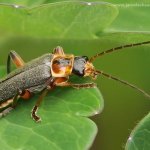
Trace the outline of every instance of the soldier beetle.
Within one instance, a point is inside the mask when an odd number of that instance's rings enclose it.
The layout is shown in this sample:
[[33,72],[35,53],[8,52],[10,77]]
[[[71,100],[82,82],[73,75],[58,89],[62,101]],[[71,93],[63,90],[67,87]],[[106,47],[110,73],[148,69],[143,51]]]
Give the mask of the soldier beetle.
[[[143,90],[134,85],[113,76],[102,71],[96,70],[92,62],[97,58],[109,53],[116,51],[123,50],[126,48],[137,46],[141,45],[150,44],[150,41],[138,43],[133,44],[129,44],[113,48],[102,52],[97,54],[89,59],[87,56],[75,56],[72,54],[65,54],[62,48],[58,46],[53,51],[53,53],[48,53],[27,63],[25,63],[19,55],[14,51],[10,51],[7,61],[7,75],[4,79],[0,80],[0,117],[4,116],[12,110],[17,104],[18,98],[28,99],[35,93],[42,92],[31,112],[31,116],[37,123],[42,119],[37,115],[37,111],[43,99],[47,92],[58,86],[65,87],[71,87],[79,89],[82,88],[87,88],[96,87],[95,83],[87,83],[81,84],[73,83],[69,82],[69,77],[73,74],[82,77],[91,77],[92,79],[96,79],[98,75],[102,75],[108,78],[118,81],[135,89],[142,93],[146,96],[150,98],[150,95]],[[11,72],[11,63],[10,65],[11,60],[16,65],[17,69]]]

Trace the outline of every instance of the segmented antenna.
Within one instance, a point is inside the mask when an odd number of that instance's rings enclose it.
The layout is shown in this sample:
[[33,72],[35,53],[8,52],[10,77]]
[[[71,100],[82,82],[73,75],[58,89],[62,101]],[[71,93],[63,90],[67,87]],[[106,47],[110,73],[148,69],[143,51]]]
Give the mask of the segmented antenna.
[[109,74],[105,73],[102,71],[100,71],[96,70],[95,73],[97,74],[101,74],[106,77],[120,82],[126,85],[127,85],[132,88],[135,89],[140,92],[143,93],[146,97],[150,98],[150,95],[148,93],[134,85],[129,83],[129,82],[122,80]]
[[141,45],[150,44],[150,41],[146,41],[146,42],[135,43],[133,44],[129,44],[121,46],[120,46],[113,48],[110,49],[97,54],[95,56],[91,57],[89,61],[91,62],[96,59],[96,58],[104,55],[105,54],[107,54],[115,51],[122,50],[125,48],[127,48]]

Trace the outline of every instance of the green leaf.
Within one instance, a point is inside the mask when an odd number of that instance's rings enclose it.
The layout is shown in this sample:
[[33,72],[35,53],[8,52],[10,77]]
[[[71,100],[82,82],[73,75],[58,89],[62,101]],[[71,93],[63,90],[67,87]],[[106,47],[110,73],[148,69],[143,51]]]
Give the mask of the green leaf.
[[[94,139],[97,132],[97,128],[94,122],[87,118],[85,118],[96,114],[102,111],[103,107],[103,99],[98,89],[97,88],[83,89],[78,90],[70,88],[57,88],[52,91],[45,97],[43,102],[38,112],[42,119],[42,123],[36,123],[31,119],[30,115],[32,107],[35,105],[37,99],[38,99],[39,95],[35,96],[28,101],[19,100],[16,108],[8,115],[0,120],[0,138],[1,138],[0,142],[1,150],[5,150],[7,149],[11,150],[18,149],[22,149],[34,150],[32,149],[41,150],[41,149],[48,150],[71,150],[69,149],[76,150],[84,150],[88,149],[91,145]],[[6,68],[0,66],[0,71],[1,77]],[[72,81],[76,82],[81,80],[73,78]]]
[[142,33],[140,32],[150,33],[150,25],[149,27],[150,22],[148,21],[149,19],[149,15],[148,15],[150,10],[149,8],[150,3],[148,2],[149,4],[147,4],[142,1],[142,3],[133,2],[127,3],[126,0],[124,4],[119,4],[115,6],[118,6],[119,14],[118,16],[111,25],[108,30],[112,32],[119,32],[117,31],[126,32],[133,32],[131,31]]
[[150,112],[148,115],[143,118],[145,119],[142,119],[132,132],[129,138],[128,139],[126,146],[126,150],[149,150],[150,148]]
[[[115,6],[106,3],[99,7],[99,11],[91,10],[91,8],[87,7],[87,14],[91,13],[91,17],[85,18],[86,15],[81,11],[81,19],[76,18],[82,30],[77,29],[77,25],[73,25],[68,33],[62,37],[61,33],[66,29],[59,27],[59,19],[60,17],[60,23],[66,27],[70,26],[61,21],[64,19],[70,23],[72,19],[67,17],[70,15],[75,16],[68,7],[59,9],[55,7],[56,10],[60,11],[59,17],[52,17],[47,16],[51,11],[56,16],[52,9],[47,9],[58,5],[55,4],[64,4],[64,2],[52,4],[47,4],[53,2],[60,1],[62,0],[44,0],[46,1],[38,0],[34,1],[28,0],[3,0],[3,2],[11,3],[23,6],[22,8],[14,9],[15,11],[9,11],[10,6],[0,6],[0,10],[4,10],[1,7],[6,9],[4,14],[0,15],[0,21],[2,21],[0,25],[0,34],[1,32],[0,41],[0,63],[4,64],[9,50],[12,49],[16,50],[25,60],[29,60],[52,49],[58,45],[60,45],[64,48],[65,52],[77,55],[86,55],[91,56],[106,49],[129,43],[133,43],[145,41],[150,39],[149,7],[126,7],[126,4],[135,4],[139,5],[136,0],[106,0],[115,4],[119,10],[119,14],[117,18],[115,18],[118,12]],[[113,81],[103,80],[101,77],[96,81],[101,88],[108,103],[106,112],[102,115],[103,121],[100,123],[99,116],[96,121],[100,124],[103,132],[99,132],[96,142],[93,149],[100,147],[103,149],[116,149],[122,145],[127,138],[128,130],[131,124],[137,120],[138,115],[149,111],[148,102],[146,104],[144,96],[129,88]],[[94,62],[97,69],[106,70],[110,73],[137,85],[147,91],[149,91],[150,72],[149,67],[150,62],[149,55],[150,57],[149,45],[141,46],[127,49],[127,50],[109,55]],[[29,103],[36,103],[33,98],[30,102],[23,102],[9,115],[12,116],[16,111],[25,109],[20,107],[27,107]],[[94,30],[93,34],[89,34],[90,27],[86,26],[84,20],[92,20],[96,18],[95,22],[89,23]],[[126,101],[117,99],[117,97],[126,97]],[[132,112],[133,108],[140,108],[140,111]],[[25,13],[18,13],[24,9],[29,15],[25,15]],[[41,6],[48,13],[43,13],[44,11],[39,11]],[[43,15],[39,20],[37,16],[42,16],[37,13],[42,12]],[[34,16],[30,16],[30,11],[35,12]],[[142,2],[142,6],[146,2],[150,3],[146,0]],[[26,23],[23,27],[22,19]],[[61,15],[62,10],[66,16]],[[31,18],[27,23],[26,18]],[[55,27],[61,30],[59,31],[55,30]],[[42,118],[43,112],[39,112]],[[73,2],[75,3],[80,5],[80,2]],[[116,123],[121,126],[117,128]],[[46,5],[37,6],[40,4],[46,4]],[[46,26],[47,21],[49,26],[47,28]],[[95,26],[97,26],[98,30],[95,30]],[[105,25],[101,28],[100,24]],[[90,2],[95,0],[86,0]],[[45,22],[43,16],[46,17]],[[84,111],[79,113],[84,114]],[[146,133],[144,138],[147,138]],[[19,14],[21,19],[19,21]],[[35,24],[36,24],[40,27],[38,28]],[[52,20],[55,19],[56,23]],[[100,13],[98,19],[98,13]],[[8,123],[4,123],[5,126]],[[117,138],[114,138],[116,134]],[[32,20],[33,22],[33,28],[32,25]],[[112,125],[110,129],[110,124]],[[31,109],[31,107],[27,110]]]
[[30,6],[31,7],[39,5],[45,3],[46,0],[35,0],[37,1],[31,0],[18,0],[20,1],[16,0],[0,0],[0,3],[7,5],[5,4],[13,4],[23,6]]
[[8,34],[24,36],[28,36],[44,38],[61,38],[82,39],[86,39],[97,38],[96,33],[98,32],[102,32],[105,28],[109,26],[117,15],[118,12],[116,7],[113,5],[108,3],[96,2],[90,3],[86,2],[74,1],[67,1],[69,2],[64,2],[52,3],[46,4],[31,8],[29,7],[24,7],[17,5],[12,5],[0,4],[0,22],[4,22],[0,26],[0,31],[4,34]]

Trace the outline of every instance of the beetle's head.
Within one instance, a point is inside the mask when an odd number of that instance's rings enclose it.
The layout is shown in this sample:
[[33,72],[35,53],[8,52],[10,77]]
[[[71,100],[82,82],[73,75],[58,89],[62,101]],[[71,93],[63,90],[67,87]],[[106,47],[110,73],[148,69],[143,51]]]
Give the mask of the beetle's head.
[[72,72],[77,75],[83,77],[83,76],[86,77],[88,76],[94,78],[92,79],[96,79],[97,75],[95,71],[95,69],[93,65],[89,60],[87,56],[78,56],[74,58],[74,61],[73,68]]

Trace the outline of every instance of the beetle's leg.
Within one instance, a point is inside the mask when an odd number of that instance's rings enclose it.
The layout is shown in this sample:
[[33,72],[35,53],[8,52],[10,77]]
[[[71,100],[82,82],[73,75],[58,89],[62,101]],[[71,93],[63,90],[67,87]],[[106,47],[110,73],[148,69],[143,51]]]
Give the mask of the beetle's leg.
[[84,88],[89,88],[96,87],[96,84],[94,83],[89,83],[77,84],[69,82],[68,83],[68,78],[66,77],[62,77],[55,79],[55,80],[53,84],[56,86],[60,86],[65,87],[63,86],[68,87],[72,87],[77,89]]
[[[6,101],[6,106],[5,105],[5,104],[3,104],[4,106],[2,107],[6,107],[1,113],[0,114],[0,118],[7,115],[8,113],[16,107],[18,100],[20,97],[24,99],[28,99],[32,96],[31,95],[30,91],[27,90],[21,91],[18,90],[17,94],[11,99],[10,99]],[[1,105],[0,108],[1,110]]]
[[15,107],[17,103],[19,98],[20,98],[19,93],[18,91],[17,93],[13,99],[12,106],[10,107],[14,108]]
[[11,110],[13,110],[13,107],[9,107],[7,108],[0,113],[0,118],[4,117],[5,116],[9,113],[10,113]]
[[53,54],[65,55],[64,54],[64,52],[62,47],[58,46],[53,50]]
[[[3,104],[4,106],[3,106],[5,109],[0,113],[0,118],[6,116],[7,114],[10,113],[11,110],[13,110],[16,105],[19,98],[19,93],[16,94],[16,95],[14,96],[14,98],[10,99],[6,102],[6,106],[5,106],[5,104]],[[6,108],[5,107],[6,107]]]
[[77,89],[84,88],[91,88],[96,87],[96,84],[94,83],[90,83],[76,84],[68,82],[64,82],[62,83],[57,83],[56,86],[68,87],[72,87]]
[[41,119],[37,114],[38,108],[46,95],[48,91],[47,87],[46,89],[43,90],[42,93],[39,98],[37,102],[36,103],[36,104],[33,108],[31,112],[31,115],[32,119],[36,121],[37,122],[41,121]]
[[7,65],[7,74],[11,72],[11,67],[10,60],[14,61],[12,62],[17,66],[15,67],[20,67],[24,66],[24,62],[20,56],[14,51],[10,51],[9,56],[8,54]]
[[33,108],[31,112],[31,116],[33,119],[34,120],[37,122],[41,121],[41,119],[37,114],[38,109],[41,103],[49,90],[51,90],[55,87],[57,83],[62,83],[63,81],[63,83],[67,81],[69,79],[66,77],[62,77],[60,78],[56,78],[54,81],[50,79],[47,83],[48,84],[47,88],[42,91],[42,93],[39,98],[37,102],[36,103],[36,104]]
[[19,98],[28,99],[31,97],[31,92],[28,90],[24,90],[22,91],[18,89],[18,91],[14,98],[13,99],[12,106],[10,106],[14,108],[15,107],[17,103]]

